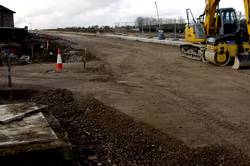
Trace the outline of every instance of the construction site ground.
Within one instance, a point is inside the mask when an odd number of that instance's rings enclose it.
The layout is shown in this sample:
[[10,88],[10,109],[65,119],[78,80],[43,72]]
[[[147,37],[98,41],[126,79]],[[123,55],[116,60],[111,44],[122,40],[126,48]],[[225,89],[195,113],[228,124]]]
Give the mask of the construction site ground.
[[[80,165],[92,163],[99,165],[205,165],[249,165],[250,149],[250,70],[235,71],[229,67],[217,67],[211,64],[191,60],[181,57],[178,47],[161,44],[146,43],[108,37],[57,33],[50,34],[72,41],[72,47],[79,49],[86,48],[95,57],[87,64],[87,68],[83,69],[83,63],[74,63],[64,64],[64,71],[60,73],[55,73],[55,64],[35,64],[24,66],[13,66],[13,80],[15,89],[32,89],[39,92],[29,95],[24,95],[27,100],[36,101],[42,104],[51,105],[52,112],[67,133],[73,148],[73,154]],[[7,68],[3,66],[0,70],[0,81],[1,89],[7,88]],[[1,103],[11,102],[2,98]]]

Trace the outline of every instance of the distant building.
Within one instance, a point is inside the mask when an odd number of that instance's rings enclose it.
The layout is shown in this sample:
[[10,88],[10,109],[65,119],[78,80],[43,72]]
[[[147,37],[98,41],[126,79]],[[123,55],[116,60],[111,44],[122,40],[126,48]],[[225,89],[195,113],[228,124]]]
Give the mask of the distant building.
[[14,14],[15,12],[1,5],[0,6],[0,27],[14,27]]

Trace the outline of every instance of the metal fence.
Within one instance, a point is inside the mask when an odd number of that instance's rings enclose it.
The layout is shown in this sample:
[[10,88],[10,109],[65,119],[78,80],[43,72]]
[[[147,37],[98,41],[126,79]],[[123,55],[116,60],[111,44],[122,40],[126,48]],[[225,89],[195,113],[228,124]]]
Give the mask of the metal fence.
[[129,35],[130,33],[134,33],[139,36],[146,36],[151,35],[151,36],[155,35],[158,31],[160,29],[164,31],[169,38],[182,38],[185,27],[187,20],[186,20],[182,18],[162,18],[159,20],[159,24],[158,21],[154,18],[145,18],[139,21],[138,20],[134,22],[119,22],[115,23],[115,33],[125,35]]
[[[150,17],[141,17],[141,20],[137,20],[133,22],[121,22],[115,23],[115,31],[118,35],[119,34],[127,35],[131,33],[134,33],[139,36],[147,36],[147,35],[152,33],[152,35],[156,34],[157,33],[159,29],[162,29],[165,33],[167,37],[172,38],[183,38],[184,36],[185,25],[187,24],[188,20],[182,17],[174,18],[170,18],[164,17],[159,19],[159,23],[156,18]],[[238,20],[242,20],[246,17],[241,12],[237,12],[237,16]]]

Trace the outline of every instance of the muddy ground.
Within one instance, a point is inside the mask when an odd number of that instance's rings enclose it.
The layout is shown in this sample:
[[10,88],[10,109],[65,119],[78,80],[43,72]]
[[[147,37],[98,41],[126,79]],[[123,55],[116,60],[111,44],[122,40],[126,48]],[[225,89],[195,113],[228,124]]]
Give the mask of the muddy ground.
[[[178,48],[169,46],[90,36],[54,33],[53,35],[61,37],[78,44],[71,46],[77,49],[87,48],[95,58],[88,62],[85,71],[82,63],[71,63],[65,64],[64,73],[54,73],[54,64],[35,64],[27,66],[15,66],[13,72],[14,85],[20,87],[30,85],[56,89],[67,89],[66,93],[72,93],[78,104],[86,103],[75,109],[80,111],[83,115],[78,113],[72,118],[64,111],[55,111],[54,114],[61,124],[74,139],[69,142],[76,142],[74,154],[80,164],[88,163],[87,155],[80,156],[86,152],[86,143],[81,141],[89,137],[93,144],[88,143],[90,158],[104,164],[109,163],[120,165],[124,164],[131,165],[135,163],[142,165],[148,161],[149,165],[210,165],[249,165],[247,156],[250,156],[249,132],[250,124],[249,100],[250,70],[234,71],[229,67],[220,68],[209,64],[189,60],[181,57]],[[6,87],[6,68],[0,67],[0,73],[2,78],[0,81],[1,87]],[[51,104],[56,100],[54,90],[44,93]],[[82,129],[85,131],[71,133]],[[68,115],[63,118],[64,114]]]

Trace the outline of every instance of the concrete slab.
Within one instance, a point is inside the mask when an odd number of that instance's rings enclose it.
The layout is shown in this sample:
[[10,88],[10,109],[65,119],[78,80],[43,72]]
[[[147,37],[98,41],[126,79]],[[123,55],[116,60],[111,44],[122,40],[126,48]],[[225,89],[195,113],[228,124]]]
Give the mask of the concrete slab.
[[44,150],[62,148],[66,146],[65,143],[58,139],[58,138],[54,132],[50,127],[46,119],[43,114],[40,112],[25,117],[20,121],[15,121],[11,123],[5,124],[0,124],[0,156],[11,155],[26,152]]
[[25,117],[26,115],[34,113],[41,110],[42,109],[46,108],[48,106],[42,105],[38,105],[34,103],[18,103],[18,104],[0,105],[0,124],[5,124],[10,123],[14,121],[19,120]]

